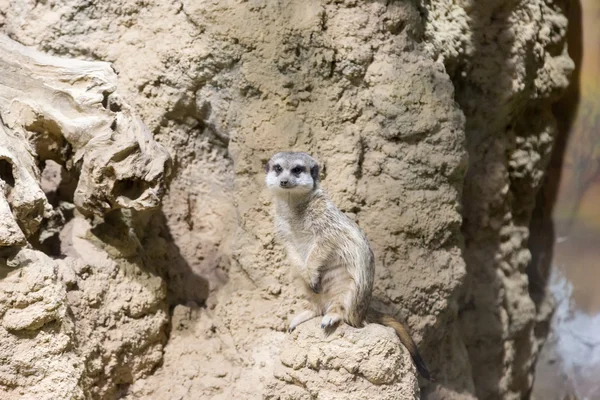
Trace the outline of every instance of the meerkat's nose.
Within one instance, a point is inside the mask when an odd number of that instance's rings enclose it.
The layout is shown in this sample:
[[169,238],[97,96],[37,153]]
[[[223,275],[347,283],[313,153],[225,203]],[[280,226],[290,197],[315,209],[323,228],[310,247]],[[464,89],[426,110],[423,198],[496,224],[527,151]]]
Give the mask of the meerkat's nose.
[[288,181],[287,179],[284,179],[280,180],[280,186],[282,187],[286,187],[288,185]]

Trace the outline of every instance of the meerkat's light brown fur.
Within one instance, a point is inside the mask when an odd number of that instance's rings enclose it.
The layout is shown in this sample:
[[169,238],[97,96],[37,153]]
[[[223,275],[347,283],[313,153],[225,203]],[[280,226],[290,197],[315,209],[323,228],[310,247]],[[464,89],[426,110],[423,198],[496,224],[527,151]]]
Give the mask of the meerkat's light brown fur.
[[321,327],[325,329],[331,328],[342,321],[354,327],[362,327],[365,322],[375,322],[394,328],[401,342],[407,347],[420,374],[429,380],[429,373],[412,339],[404,326],[392,317],[373,310],[370,306],[374,276],[374,256],[366,236],[359,226],[338,209],[319,186],[319,166],[311,156],[305,153],[283,152],[274,155],[266,165],[266,185],[274,195],[275,211],[275,223],[279,239],[285,247],[290,262],[305,291],[306,309],[294,317],[289,326],[290,332],[303,322],[322,315]]

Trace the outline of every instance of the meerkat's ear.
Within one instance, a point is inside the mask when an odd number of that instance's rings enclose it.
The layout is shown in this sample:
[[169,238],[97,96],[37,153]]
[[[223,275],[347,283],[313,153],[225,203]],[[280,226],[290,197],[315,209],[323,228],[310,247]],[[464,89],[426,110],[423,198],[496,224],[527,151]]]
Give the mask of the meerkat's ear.
[[312,177],[315,182],[319,180],[319,166],[316,162],[310,169],[310,172]]
[[270,160],[266,162],[264,166],[265,173],[268,173],[270,169]]

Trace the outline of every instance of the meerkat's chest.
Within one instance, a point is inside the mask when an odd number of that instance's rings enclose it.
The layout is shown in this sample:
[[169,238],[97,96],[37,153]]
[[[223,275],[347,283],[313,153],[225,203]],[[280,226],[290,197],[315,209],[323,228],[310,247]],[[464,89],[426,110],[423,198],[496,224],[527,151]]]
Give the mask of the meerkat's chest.
[[302,225],[286,220],[281,220],[278,227],[279,228],[279,232],[285,242],[292,247],[304,262],[315,242],[315,236],[313,232]]
[[292,235],[292,241],[295,248],[298,253],[305,262],[309,253],[314,244],[315,240],[314,235],[308,232],[297,232]]

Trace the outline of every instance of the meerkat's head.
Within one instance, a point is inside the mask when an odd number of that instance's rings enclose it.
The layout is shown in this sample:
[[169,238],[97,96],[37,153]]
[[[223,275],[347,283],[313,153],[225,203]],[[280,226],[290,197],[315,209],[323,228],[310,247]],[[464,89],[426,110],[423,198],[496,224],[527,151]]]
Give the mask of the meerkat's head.
[[318,164],[309,154],[300,152],[281,152],[276,154],[269,160],[265,166],[266,177],[265,182],[270,191],[277,195],[296,194],[300,195],[309,193],[318,188],[319,174],[319,168]]

